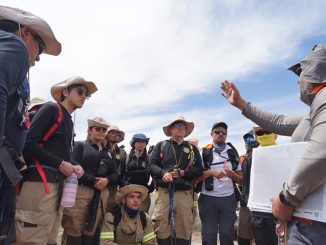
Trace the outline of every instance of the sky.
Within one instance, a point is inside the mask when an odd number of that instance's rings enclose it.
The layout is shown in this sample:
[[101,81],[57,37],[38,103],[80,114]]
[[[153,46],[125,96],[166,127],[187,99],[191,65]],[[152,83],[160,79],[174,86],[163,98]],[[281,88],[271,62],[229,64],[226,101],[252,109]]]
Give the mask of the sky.
[[[29,11],[43,18],[49,23],[62,46],[62,52],[58,57],[42,54],[40,62],[30,70],[31,95],[51,100],[50,87],[54,84],[78,75],[97,84],[98,90],[75,115],[76,140],[86,139],[87,120],[97,116],[102,117],[111,124],[119,126],[127,135],[123,143],[130,150],[129,141],[134,134],[143,133],[150,137],[150,146],[166,138],[161,127],[170,123],[174,116],[184,116],[186,120],[195,122],[195,128],[189,138],[199,138],[199,145],[203,146],[211,142],[210,129],[215,122],[224,121],[229,125],[227,141],[232,142],[240,153],[244,153],[243,135],[252,128],[255,124],[243,116],[240,111],[229,104],[225,98],[221,96],[220,81],[227,79],[233,81],[239,89],[243,98],[260,107],[273,112],[283,114],[305,114],[309,108],[299,101],[297,79],[287,68],[301,60],[317,43],[326,43],[326,1],[301,0],[293,1],[268,0],[264,1],[252,0],[240,1],[196,0],[115,0],[80,1],[2,0],[1,5],[16,7]],[[287,137],[278,137],[278,143],[285,143],[291,140]]]

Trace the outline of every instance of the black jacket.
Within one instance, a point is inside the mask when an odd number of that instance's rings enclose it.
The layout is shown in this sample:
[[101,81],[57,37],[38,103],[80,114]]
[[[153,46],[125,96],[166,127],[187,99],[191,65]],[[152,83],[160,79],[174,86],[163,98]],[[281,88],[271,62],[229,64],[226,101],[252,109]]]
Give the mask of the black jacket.
[[[95,177],[107,177],[109,181],[109,185],[117,183],[118,177],[117,170],[114,162],[112,158],[108,154],[108,147],[103,147],[102,151],[99,151],[99,147],[90,140],[89,139],[85,141],[80,141],[76,142],[74,147],[73,154],[73,160],[78,163],[83,167],[85,172],[83,176],[79,179],[79,183],[89,186],[93,186],[95,183]],[[99,167],[102,160],[105,165],[103,171]]]
[[58,169],[62,161],[66,161],[71,162],[71,154],[73,142],[73,124],[70,113],[61,105],[62,113],[63,118],[57,129],[48,140],[42,148],[40,144],[43,137],[57,120],[58,118],[58,109],[56,103],[47,103],[40,109],[33,119],[30,129],[28,133],[23,153],[28,169],[27,180],[36,181],[42,181],[35,167],[35,163],[34,158],[36,158],[40,163],[46,175],[48,182],[53,183],[58,182],[59,171]]
[[[155,146],[151,155],[150,162],[150,174],[156,179],[156,183],[158,187],[168,188],[168,184],[163,182],[162,178],[165,173],[170,171],[174,168],[179,168],[184,170],[184,175],[181,180],[176,182],[176,189],[182,190],[186,190],[191,188],[192,184],[191,182],[194,178],[203,174],[203,169],[200,154],[197,148],[189,143],[188,141],[184,141],[179,145],[171,139],[172,140],[168,140],[160,142]],[[194,160],[191,162],[192,158]]]

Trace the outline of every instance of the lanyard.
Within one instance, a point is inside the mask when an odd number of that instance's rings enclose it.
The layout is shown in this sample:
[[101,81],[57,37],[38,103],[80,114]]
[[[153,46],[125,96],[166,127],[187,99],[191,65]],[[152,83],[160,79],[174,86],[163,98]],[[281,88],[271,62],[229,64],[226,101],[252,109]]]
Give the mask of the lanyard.
[[171,140],[171,144],[173,151],[176,164],[175,167],[179,168],[178,167],[180,166],[180,162],[183,154],[183,148],[180,155],[179,160],[177,160],[176,152],[174,146],[173,147],[173,143]]

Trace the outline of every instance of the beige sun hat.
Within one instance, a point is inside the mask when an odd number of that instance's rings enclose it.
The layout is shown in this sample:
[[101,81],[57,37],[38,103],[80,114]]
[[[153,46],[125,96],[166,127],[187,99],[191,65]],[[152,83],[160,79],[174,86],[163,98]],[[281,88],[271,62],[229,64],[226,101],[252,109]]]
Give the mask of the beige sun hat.
[[123,141],[125,137],[125,133],[119,129],[119,127],[115,125],[110,125],[110,126],[107,133],[108,133],[112,130],[117,131],[119,134],[118,142],[116,143],[119,143]]
[[127,195],[131,193],[137,192],[141,194],[141,201],[144,201],[146,198],[148,194],[148,190],[145,186],[134,184],[129,184],[119,189],[116,193],[115,198],[115,202],[119,205],[123,204],[122,203],[122,199]]
[[8,20],[13,21],[24,26],[27,26],[39,35],[43,41],[45,45],[44,53],[52,55],[59,55],[61,51],[61,44],[57,40],[51,28],[48,23],[39,17],[29,12],[16,8],[9,7],[5,6],[0,6],[0,20]]
[[194,128],[194,124],[195,123],[186,121],[184,117],[180,116],[173,118],[171,123],[168,125],[163,127],[163,132],[164,132],[166,136],[170,137],[171,135],[171,130],[170,130],[172,125],[177,122],[183,122],[186,126],[186,133],[185,137],[189,136],[193,130]]
[[27,109],[28,109],[28,111],[32,110],[35,106],[41,105],[47,102],[43,99],[38,97],[33,97],[30,101],[30,102]]
[[72,85],[81,84],[79,85],[84,85],[87,89],[89,94],[92,94],[96,92],[97,91],[97,87],[96,86],[93,82],[89,81],[87,81],[83,78],[79,76],[77,76],[68,79],[62,82],[56,84],[51,87],[51,94],[54,99],[55,100],[60,103],[61,101],[61,96],[64,89]]
[[88,119],[87,122],[88,122],[88,126],[89,128],[92,127],[98,127],[109,128],[110,124],[105,121],[106,120],[100,117],[95,117],[92,119]]

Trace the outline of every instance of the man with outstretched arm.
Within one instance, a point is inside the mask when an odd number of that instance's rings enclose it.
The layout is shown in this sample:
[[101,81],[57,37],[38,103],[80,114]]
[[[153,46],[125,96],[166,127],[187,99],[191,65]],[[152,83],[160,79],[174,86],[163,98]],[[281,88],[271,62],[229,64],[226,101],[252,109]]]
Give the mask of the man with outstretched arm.
[[325,244],[324,235],[326,231],[326,223],[312,220],[304,220],[293,216],[294,211],[306,198],[312,192],[325,183],[326,179],[326,136],[325,138],[326,127],[326,44],[321,44],[314,47],[303,60],[288,69],[299,76],[300,97],[301,101],[308,105],[310,109],[306,115],[296,116],[286,116],[264,111],[251,104],[243,99],[235,85],[228,81],[221,82],[222,95],[234,106],[240,109],[243,115],[269,131],[281,135],[292,136],[292,142],[307,141],[307,144],[295,168],[285,183],[280,193],[273,198],[272,212],[279,221],[288,222],[288,234],[286,234],[287,244]]

